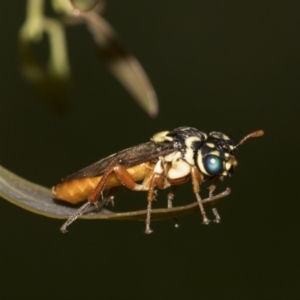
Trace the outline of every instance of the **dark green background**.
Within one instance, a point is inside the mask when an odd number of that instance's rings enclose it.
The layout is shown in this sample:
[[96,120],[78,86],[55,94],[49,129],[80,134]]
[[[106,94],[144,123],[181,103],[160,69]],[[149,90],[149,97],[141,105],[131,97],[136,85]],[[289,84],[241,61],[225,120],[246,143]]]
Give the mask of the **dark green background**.
[[[141,62],[155,86],[160,103],[159,118],[151,119],[144,113],[97,59],[91,37],[84,27],[74,27],[67,30],[70,57],[74,79],[74,89],[70,96],[70,111],[64,118],[52,113],[20,75],[17,54],[17,34],[25,16],[25,1],[1,1],[1,45],[0,56],[1,96],[0,130],[1,142],[0,159],[3,166],[29,180],[50,187],[59,182],[60,178],[118,150],[146,141],[156,132],[184,125],[194,126],[204,131],[218,130],[231,133],[238,139],[255,129],[265,129],[265,138],[248,141],[237,153],[239,165],[233,177],[226,180],[219,190],[227,186],[232,187],[232,194],[218,206],[223,221],[218,225],[202,226],[200,213],[180,218],[181,228],[175,231],[171,220],[153,223],[154,234],[148,236],[143,233],[144,224],[137,222],[77,221],[68,234],[63,236],[58,230],[63,222],[29,213],[1,199],[0,206],[0,268],[1,272],[0,295],[2,299],[23,299],[27,298],[52,299],[126,299],[201,299],[282,299],[299,297],[299,137],[300,55],[299,30],[300,9],[299,1],[137,1],[109,1],[105,15],[125,43]],[[119,209],[128,209],[134,207],[145,208],[146,202],[145,195],[124,190],[119,192],[116,202]],[[195,201],[189,183],[179,190],[176,201],[187,203]],[[165,193],[161,192],[156,206],[165,205]]]

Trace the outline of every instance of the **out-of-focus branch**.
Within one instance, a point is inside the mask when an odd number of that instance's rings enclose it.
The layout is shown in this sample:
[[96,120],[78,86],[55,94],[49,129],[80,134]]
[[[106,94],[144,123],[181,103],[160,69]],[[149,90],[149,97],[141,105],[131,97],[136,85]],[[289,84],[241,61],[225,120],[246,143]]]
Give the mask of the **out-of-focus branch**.
[[127,50],[120,41],[116,33],[106,20],[94,12],[92,10],[91,12],[83,13],[76,18],[81,17],[89,29],[93,36],[94,40],[98,47],[98,52],[100,57],[107,65],[112,74],[121,82],[143,108],[152,116],[156,116],[158,109],[156,94],[152,85],[147,75],[137,59],[130,53]]

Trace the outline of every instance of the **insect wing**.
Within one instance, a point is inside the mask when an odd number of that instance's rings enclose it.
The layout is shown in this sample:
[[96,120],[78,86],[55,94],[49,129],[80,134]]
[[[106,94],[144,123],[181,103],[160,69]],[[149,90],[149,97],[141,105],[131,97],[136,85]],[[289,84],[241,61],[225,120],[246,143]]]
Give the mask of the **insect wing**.
[[99,161],[68,176],[62,179],[62,183],[63,182],[75,179],[100,176],[103,175],[106,169],[111,166],[118,164],[128,167],[134,166],[144,162],[154,160],[161,156],[166,155],[174,151],[173,144],[170,142],[157,143],[151,142],[147,142],[118,152],[100,160]]

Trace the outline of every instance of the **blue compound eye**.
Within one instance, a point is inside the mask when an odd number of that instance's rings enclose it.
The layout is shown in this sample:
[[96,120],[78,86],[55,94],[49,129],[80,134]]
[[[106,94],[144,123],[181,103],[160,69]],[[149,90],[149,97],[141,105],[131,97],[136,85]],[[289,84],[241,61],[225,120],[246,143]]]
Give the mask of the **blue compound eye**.
[[217,175],[223,172],[223,165],[222,161],[219,156],[211,154],[204,157],[203,164],[208,174],[212,176]]

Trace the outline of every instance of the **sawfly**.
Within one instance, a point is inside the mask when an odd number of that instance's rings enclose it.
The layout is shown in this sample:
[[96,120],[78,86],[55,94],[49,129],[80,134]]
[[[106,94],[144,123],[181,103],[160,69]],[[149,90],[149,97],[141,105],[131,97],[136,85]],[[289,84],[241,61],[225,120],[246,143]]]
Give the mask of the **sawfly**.
[[[86,211],[93,204],[98,207],[98,200],[101,196],[102,202],[106,199],[112,199],[118,187],[123,186],[135,191],[147,191],[147,212],[145,233],[150,234],[152,231],[150,226],[152,203],[155,198],[157,188],[162,189],[171,188],[168,197],[168,206],[171,207],[176,187],[190,180],[205,224],[210,222],[204,209],[200,195],[200,184],[205,181],[212,180],[209,189],[209,197],[213,195],[217,182],[227,176],[231,176],[237,164],[237,160],[233,154],[236,149],[248,139],[261,136],[265,133],[261,129],[247,135],[236,144],[231,136],[220,132],[214,131],[207,134],[191,127],[180,127],[170,131],[163,131],[156,134],[148,142],[120,151],[62,179],[61,183],[52,188],[53,198],[75,204],[87,200],[61,227],[61,232],[67,232],[67,227]],[[213,212],[216,222],[220,222],[220,216],[214,207]]]

